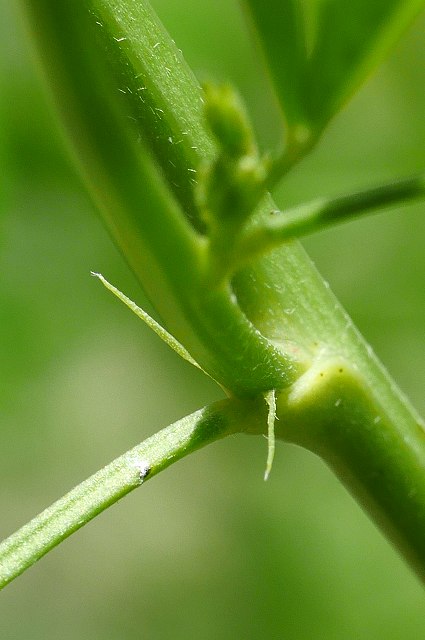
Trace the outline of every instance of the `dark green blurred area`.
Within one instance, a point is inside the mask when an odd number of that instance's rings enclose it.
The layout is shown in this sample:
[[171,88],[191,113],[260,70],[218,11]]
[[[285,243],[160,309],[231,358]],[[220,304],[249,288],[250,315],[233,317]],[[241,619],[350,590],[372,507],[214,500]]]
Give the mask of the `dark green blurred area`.
[[[132,639],[251,639],[421,639],[425,625],[425,603],[421,585],[320,461],[295,448],[279,444],[270,482],[262,482],[267,444],[259,438],[238,437],[212,446],[175,466],[80,531],[7,588],[0,596],[0,638],[5,640]],[[0,537],[6,536],[78,482],[151,433],[220,396],[220,390],[165,347],[144,325],[88,275],[91,269],[99,271],[139,303],[146,304],[137,284],[101,225],[71,163],[32,59],[24,30],[11,2],[0,5],[0,234]],[[386,365],[421,412],[425,413],[424,383],[425,263],[425,205],[421,203],[329,230],[304,242],[316,263]],[[425,166],[424,19],[419,20],[393,55],[329,129],[316,151],[283,183],[276,196],[281,207],[323,194],[337,194],[419,171]],[[153,4],[199,77],[234,80],[246,99],[263,145],[274,145],[278,118],[256,55],[250,47],[237,3],[224,0],[156,0]]]

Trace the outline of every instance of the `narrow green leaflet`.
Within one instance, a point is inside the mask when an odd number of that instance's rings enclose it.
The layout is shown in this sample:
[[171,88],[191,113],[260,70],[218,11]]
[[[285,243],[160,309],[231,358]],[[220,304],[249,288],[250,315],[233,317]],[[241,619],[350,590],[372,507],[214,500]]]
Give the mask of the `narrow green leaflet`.
[[243,0],[243,4],[247,7],[253,26],[265,55],[267,67],[271,75],[289,127],[292,130],[308,124],[308,120],[306,112],[307,100],[307,93],[305,84],[307,59],[306,43],[302,5],[299,0],[270,0],[266,2],[262,0]]
[[291,138],[308,140],[315,139],[334,115],[374,68],[384,57],[424,6],[424,0],[317,0],[310,2],[299,0],[243,0],[251,15],[287,122],[289,142]]
[[385,208],[406,204],[420,198],[425,198],[425,174],[420,174],[408,178],[354,193],[333,198],[320,197],[311,202],[302,204],[281,212],[275,211],[273,216],[266,218],[258,225],[254,227],[245,227],[233,247],[233,253],[226,268],[236,270],[246,263],[281,244],[317,231],[321,231],[327,227],[361,216],[379,211]]
[[249,409],[236,400],[226,400],[214,403],[168,426],[120,456],[70,491],[13,534],[0,543],[0,590],[22,573],[48,552],[103,511],[170,465],[202,447],[223,437],[240,431],[240,425],[250,425],[254,430],[262,423],[263,413],[258,403],[249,402]]
[[91,272],[91,275],[98,278],[106,288],[110,291],[134,313],[151,329],[172,349],[181,357],[188,362],[198,368],[201,369],[198,363],[194,360],[190,354],[176,338],[157,322],[146,312],[113,285],[105,279],[101,273]]

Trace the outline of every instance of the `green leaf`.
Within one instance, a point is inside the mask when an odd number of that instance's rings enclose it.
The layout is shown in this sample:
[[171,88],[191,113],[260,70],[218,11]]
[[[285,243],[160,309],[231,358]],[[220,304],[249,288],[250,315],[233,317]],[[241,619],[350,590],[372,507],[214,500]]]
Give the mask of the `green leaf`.
[[353,1],[329,0],[322,0],[318,12],[317,38],[310,61],[308,82],[310,102],[310,118],[315,124],[315,128],[322,128],[388,53],[412,21],[424,6],[423,0],[357,0]]
[[288,127],[294,129],[308,124],[308,117],[306,112],[307,100],[307,93],[305,82],[307,75],[307,57],[305,31],[305,26],[301,3],[297,0],[270,0],[266,3],[262,0],[244,0],[260,45],[264,53],[268,69],[274,82],[276,91],[284,112]]
[[289,139],[305,143],[319,135],[328,122],[395,44],[401,35],[424,6],[424,0],[317,0],[308,3],[301,0],[243,0],[249,9],[287,122]]

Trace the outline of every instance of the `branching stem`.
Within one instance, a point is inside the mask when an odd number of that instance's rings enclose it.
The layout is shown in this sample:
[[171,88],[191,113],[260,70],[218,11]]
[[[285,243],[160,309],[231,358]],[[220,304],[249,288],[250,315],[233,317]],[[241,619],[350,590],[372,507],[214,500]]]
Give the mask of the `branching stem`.
[[[215,146],[205,129],[199,87],[145,0],[90,0],[77,6],[52,0],[22,0],[83,172],[107,226],[170,332],[214,379],[245,401],[229,400],[196,413],[163,430],[98,472],[0,545],[0,588],[9,582],[74,531],[150,477],[199,447],[238,430],[264,434],[267,417],[264,394],[275,388],[279,423],[274,424],[274,399],[269,414],[269,436],[276,425],[278,436],[312,449],[327,461],[414,565],[425,567],[425,431],[421,421],[386,373],[295,242],[269,253],[269,249],[344,218],[425,195],[424,176],[334,200],[325,199],[270,217],[275,204],[265,195],[254,214],[252,223],[235,242],[233,280],[213,289],[205,285],[207,251],[194,197],[194,175],[201,163],[214,157]],[[122,93],[98,49],[95,25],[85,10],[90,8],[106,42],[116,42],[119,66],[126,79],[125,94],[140,128],[130,128],[115,94]],[[266,187],[291,167],[309,148],[302,130],[298,128],[295,143],[277,163]],[[296,123],[296,105],[289,104],[290,122]],[[292,73],[285,85],[294,86]],[[293,51],[291,40],[282,40]],[[267,254],[253,264],[253,257]],[[249,261],[248,269],[236,269]]]

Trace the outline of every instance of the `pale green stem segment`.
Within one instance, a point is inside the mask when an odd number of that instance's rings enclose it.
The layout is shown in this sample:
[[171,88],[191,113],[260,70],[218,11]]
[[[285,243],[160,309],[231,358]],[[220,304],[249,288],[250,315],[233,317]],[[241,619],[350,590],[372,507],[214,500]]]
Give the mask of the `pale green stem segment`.
[[339,223],[388,207],[405,204],[416,199],[425,198],[425,175],[419,175],[356,193],[334,198],[323,197],[284,211],[272,211],[268,219],[263,219],[259,225],[246,231],[241,236],[235,250],[233,268],[238,268],[242,264],[250,261],[254,258],[286,242],[323,229],[329,226]]
[[146,324],[151,329],[174,351],[182,358],[197,368],[202,369],[199,365],[192,357],[186,349],[168,332],[146,312],[113,285],[106,280],[101,273],[90,272],[91,274],[99,279],[106,288],[110,291]]
[[0,544],[0,590],[49,551],[112,504],[173,463],[207,444],[246,427],[256,431],[263,429],[265,418],[264,404],[261,400],[240,402],[236,400],[224,400],[198,411],[167,427],[119,457],[72,490],[15,533]]
[[358,501],[415,569],[421,579],[425,579],[425,425],[406,408],[389,403],[379,388],[370,387],[356,366],[339,356],[323,353],[290,389],[278,395],[276,433],[278,437],[305,447],[316,453],[329,465]]

